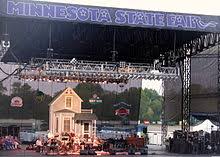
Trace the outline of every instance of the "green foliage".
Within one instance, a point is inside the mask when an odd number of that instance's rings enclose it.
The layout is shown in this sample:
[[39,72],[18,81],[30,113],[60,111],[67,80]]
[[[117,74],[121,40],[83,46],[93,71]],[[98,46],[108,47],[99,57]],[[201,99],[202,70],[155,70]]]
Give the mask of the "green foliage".
[[[103,90],[101,86],[99,84],[85,83],[81,83],[76,86],[75,90],[77,94],[81,97],[83,101],[82,108],[92,108],[97,116],[99,120],[121,120],[120,116],[115,115],[115,111],[116,109],[113,105],[122,102],[124,102],[131,105],[130,111],[130,115],[127,118],[130,120],[138,120],[140,97],[141,89],[131,87],[133,88],[128,89],[123,92],[120,93],[116,92],[111,92]],[[97,94],[99,96],[103,103],[94,105],[89,103],[89,99],[91,99],[93,95],[93,94]]]
[[[147,89],[143,90],[140,88],[134,88],[134,87],[127,89],[122,92],[114,92],[106,91],[98,84],[86,83],[82,83],[77,85],[75,89],[76,93],[81,97],[83,101],[82,108],[92,108],[97,116],[99,120],[123,120],[119,116],[115,115],[115,109],[114,104],[124,102],[131,105],[130,110],[130,114],[127,118],[127,120],[137,120],[139,119],[143,120],[147,119],[151,121],[155,121],[160,120],[161,108],[162,97],[158,95],[157,91]],[[31,118],[40,119],[48,121],[49,109],[48,105],[53,98],[47,95],[42,92],[37,90],[33,90],[28,84],[22,84],[18,82],[14,82],[12,86],[12,92],[11,97],[0,93],[0,118],[20,118],[24,119]],[[11,107],[10,104],[11,98],[15,96],[20,96],[23,100],[23,107],[19,108]],[[103,102],[95,105],[89,103],[89,99],[92,99],[93,94],[97,94]],[[6,90],[0,83],[0,92],[4,92]],[[140,116],[138,115],[140,110]]]
[[[24,119],[28,119],[33,118],[48,121],[48,117],[49,109],[48,105],[49,103],[52,99],[49,95],[45,95],[42,91],[40,97],[44,99],[38,99],[39,95],[39,91],[37,91],[33,90],[26,82],[23,86],[20,82],[14,82],[12,86],[12,92],[11,96],[4,95],[0,95],[0,118],[7,118]],[[13,107],[10,106],[11,100],[14,96],[18,96],[22,98],[23,102],[23,107],[19,108]]]
[[149,89],[145,89],[141,91],[141,97],[140,108],[140,112],[139,117],[141,121],[145,120],[154,121],[159,121],[160,119],[161,112],[162,108],[162,100],[163,100],[161,96],[154,90]]
[[[138,120],[139,117],[142,120],[159,121],[160,119],[161,112],[162,108],[162,97],[154,90],[146,89],[142,90],[139,88],[130,88],[120,93],[116,92],[112,92],[104,91],[101,87],[100,85],[87,83],[82,83],[77,86],[75,90],[83,100],[84,101],[82,107],[85,108],[93,108],[93,109],[98,117],[99,120],[121,120],[121,118],[115,115],[115,109],[113,105],[118,103],[120,102],[124,102],[131,105],[130,111],[130,115],[128,116],[128,120]],[[93,94],[97,94],[101,99],[104,103],[96,105],[91,105],[88,100],[92,97]]]
[[80,94],[81,99],[82,97],[84,101],[87,102],[88,102],[90,98],[92,98],[93,93],[94,94],[97,94],[100,98],[102,95],[103,93],[104,95],[104,90],[102,88],[99,84],[87,83],[81,83],[77,85],[75,89],[75,91],[79,96]]

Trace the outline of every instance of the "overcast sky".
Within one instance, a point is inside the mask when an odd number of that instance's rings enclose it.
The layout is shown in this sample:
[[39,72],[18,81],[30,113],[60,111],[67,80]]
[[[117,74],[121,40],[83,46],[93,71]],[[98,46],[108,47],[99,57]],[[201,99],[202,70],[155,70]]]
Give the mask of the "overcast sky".
[[84,5],[99,6],[108,7],[121,8],[136,9],[154,11],[155,11],[175,12],[180,13],[198,14],[209,15],[220,15],[220,11],[219,7],[220,5],[220,1],[218,0],[207,0],[209,1],[201,0],[34,0],[36,1],[57,2],[61,3],[78,4]]

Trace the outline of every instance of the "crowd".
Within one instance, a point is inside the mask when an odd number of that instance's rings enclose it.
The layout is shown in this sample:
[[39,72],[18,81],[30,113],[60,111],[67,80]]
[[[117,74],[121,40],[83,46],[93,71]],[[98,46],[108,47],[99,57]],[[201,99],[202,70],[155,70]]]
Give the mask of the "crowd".
[[4,137],[0,137],[0,150],[9,150],[20,149],[20,142],[17,137],[10,136],[6,136]]
[[102,145],[104,141],[96,137],[88,138],[90,137],[81,138],[76,135],[73,133],[63,133],[60,135],[56,134],[58,135],[51,136],[49,135],[46,139],[41,137],[39,137],[36,141],[34,145],[29,145],[26,149],[30,150],[34,150],[41,153],[48,154],[72,154],[80,151],[81,150],[97,150],[101,149],[101,145]]
[[[79,137],[73,133],[62,133],[61,135],[57,134],[58,135],[47,136],[47,139],[40,137],[37,139],[34,145],[30,145],[26,148],[30,150],[34,150],[37,152],[49,155],[55,155],[57,154],[62,155],[79,153],[83,151],[83,150],[88,151],[95,153],[96,151],[100,151],[109,152],[114,149],[118,149],[122,150],[127,151],[131,145],[136,148],[139,148],[144,147],[144,139],[133,136],[128,136],[124,138],[122,135],[121,138],[117,139],[109,139],[103,140],[97,137]],[[92,155],[96,155],[94,154],[89,154]]]
[[[71,133],[65,133],[53,135],[49,133],[48,135],[44,136],[39,135],[33,142],[26,147],[26,150],[30,150],[38,152],[43,154],[50,155],[56,155],[81,154],[83,151],[90,155],[95,155],[97,151],[98,152],[110,152],[114,153],[115,150],[121,150],[126,151],[133,146],[132,148],[139,148],[144,147],[144,140],[143,138],[139,138],[133,135],[127,136],[125,137],[124,138],[122,134],[121,137],[117,139],[115,138],[106,139],[104,140],[95,136],[93,137],[84,136],[86,137],[80,137],[74,133],[73,132]],[[20,144],[21,144],[17,137],[9,136],[5,136],[7,137],[0,137],[0,149],[3,150],[10,150],[21,149]]]

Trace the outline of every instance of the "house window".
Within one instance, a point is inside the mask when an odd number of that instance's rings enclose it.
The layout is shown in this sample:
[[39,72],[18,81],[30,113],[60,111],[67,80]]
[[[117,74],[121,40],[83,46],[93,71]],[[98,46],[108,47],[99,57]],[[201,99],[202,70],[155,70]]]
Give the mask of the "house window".
[[89,123],[84,123],[84,133],[88,133],[89,131]]
[[64,118],[64,132],[70,132],[70,118]]
[[56,127],[55,131],[58,132],[58,128],[59,122],[58,123],[59,120],[57,116],[56,119]]
[[66,97],[66,108],[71,108],[72,104],[72,97]]

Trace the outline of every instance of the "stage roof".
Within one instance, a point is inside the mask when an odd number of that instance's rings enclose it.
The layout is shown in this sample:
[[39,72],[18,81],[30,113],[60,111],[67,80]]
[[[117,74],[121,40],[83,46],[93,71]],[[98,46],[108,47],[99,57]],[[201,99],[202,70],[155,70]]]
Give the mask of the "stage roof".
[[219,16],[220,14],[219,5],[218,7],[219,0],[211,0],[204,2],[195,1],[189,0],[134,0],[83,0],[36,0],[34,1],[53,2],[57,3],[76,4],[83,5],[96,6],[105,7],[120,8],[124,8],[138,10],[158,11],[167,12],[185,13],[188,14],[209,15],[215,15]]
[[[112,57],[114,34],[115,30],[115,49],[118,53],[116,60],[121,61],[144,63],[153,63],[154,60],[159,58],[159,55],[174,49],[174,36],[176,33],[176,49],[194,38],[198,37],[203,33],[193,32],[149,29],[129,27],[115,27],[111,26],[81,23],[72,23],[56,21],[51,23],[52,30],[51,45],[54,50],[54,58],[63,58],[70,59],[74,58],[82,60],[91,60],[112,61]],[[49,31],[50,23],[46,21],[25,19],[8,19],[7,31],[10,35],[11,47],[3,59],[5,61],[15,61],[11,51],[21,60],[26,61],[33,57],[46,57],[47,53],[47,49],[49,46]]]
[[[70,1],[62,1],[62,3],[22,0],[0,0],[0,28],[1,34],[5,33],[4,25],[7,20],[7,30],[10,36],[11,44],[10,52],[12,52],[21,59],[30,59],[30,57],[46,57],[49,39],[49,27],[52,26],[52,36],[51,41],[54,52],[54,58],[73,58],[89,60],[103,60],[112,61],[112,55],[111,51],[116,50],[118,53],[118,60],[122,61],[152,63],[162,53],[168,52],[174,49],[174,42],[176,49],[184,44],[209,32],[220,32],[220,18],[216,16],[212,16],[153,11],[139,10],[144,8],[138,8],[138,10],[131,9],[120,9],[111,7],[107,7],[100,4],[101,7],[91,6],[91,1],[85,6],[83,2],[79,4],[69,4]],[[7,61],[12,61],[12,53],[7,53],[4,59]],[[115,33],[115,47],[113,43]],[[72,0],[72,3],[77,2]]]
[[[0,16],[7,17],[19,17],[28,18],[43,19],[60,21],[77,22],[89,23],[106,25],[139,27],[148,28],[165,29],[186,30],[195,31],[216,32],[220,32],[220,18],[217,16],[201,15],[197,15],[196,12],[188,13],[178,13],[174,10],[166,10],[166,13],[163,8],[161,12],[160,6],[167,6],[164,2],[157,6],[160,8],[155,7],[156,3],[148,6],[151,8],[144,8],[147,6],[146,3],[142,3],[144,7],[132,7],[126,6],[122,3],[120,1],[116,1],[113,6],[106,2],[106,6],[96,3],[100,6],[94,6],[95,2],[91,4],[92,1],[87,3],[75,4],[63,3],[66,1],[62,1],[62,3],[58,3],[42,1],[16,0],[0,0]],[[217,10],[213,8],[214,7],[209,8],[210,2],[209,2],[206,7],[212,10]],[[175,3],[172,4],[168,3],[170,7],[175,8]],[[200,6],[193,6],[193,4],[189,4],[189,8],[192,6],[197,8]],[[135,4],[133,3],[125,2],[130,5]],[[141,5],[137,2],[142,0],[135,1],[135,3]],[[185,9],[184,5],[180,6]]]

